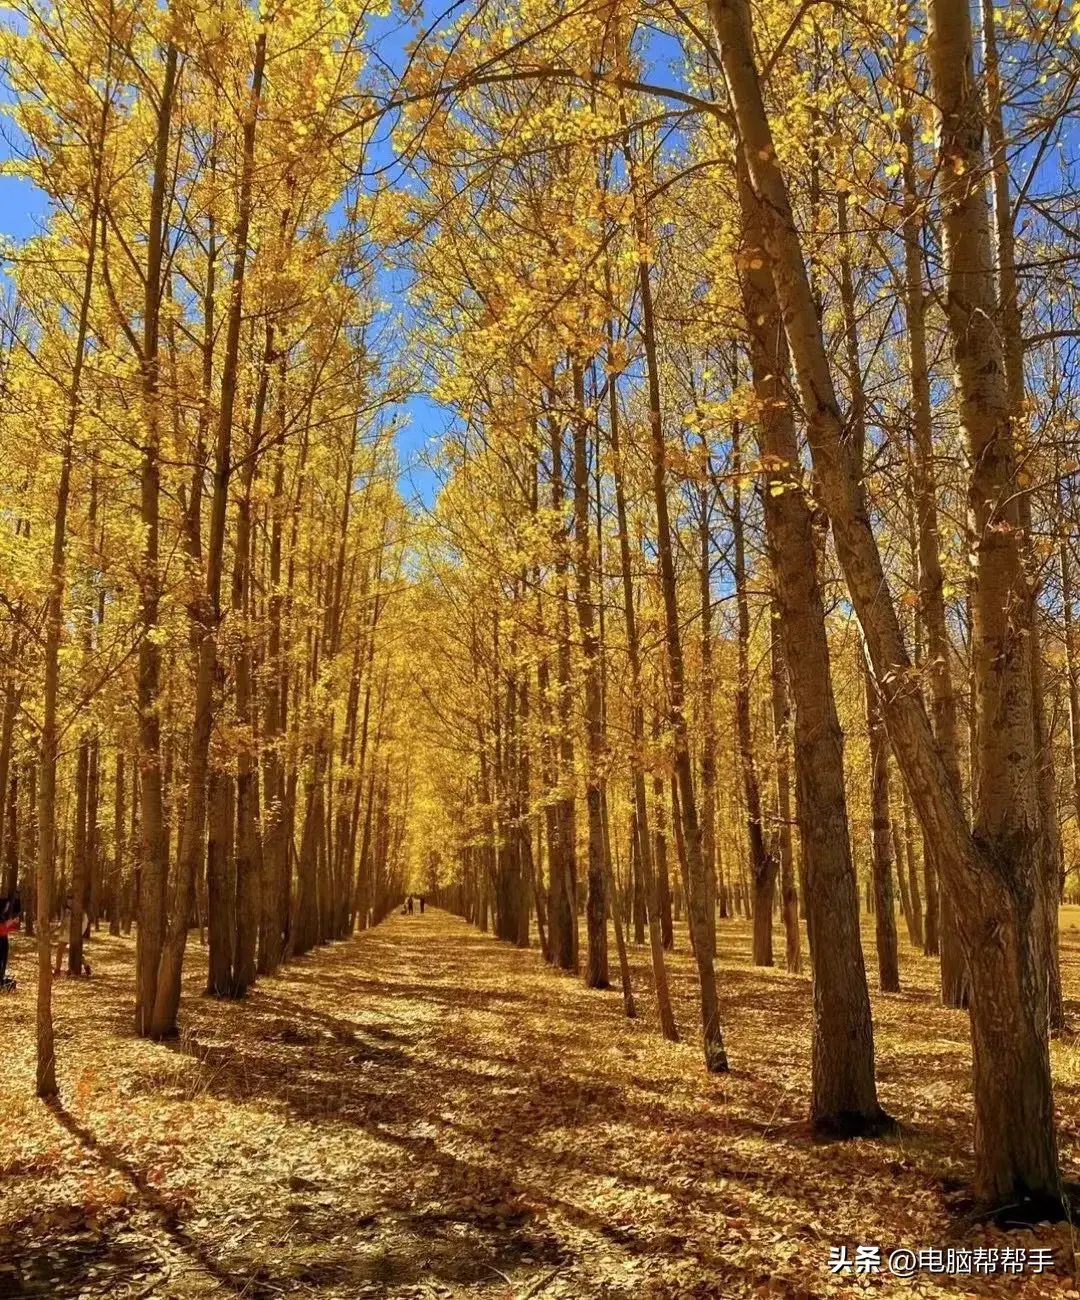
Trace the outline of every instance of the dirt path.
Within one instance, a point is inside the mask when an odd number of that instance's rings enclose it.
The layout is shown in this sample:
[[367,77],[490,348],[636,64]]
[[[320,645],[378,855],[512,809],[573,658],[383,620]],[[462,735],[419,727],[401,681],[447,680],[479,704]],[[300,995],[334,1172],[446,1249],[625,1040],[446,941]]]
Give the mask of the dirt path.
[[[32,981],[0,1003],[0,1031],[9,1050],[0,1089],[7,1129],[0,1161],[0,1296],[170,1297],[385,1296],[583,1297],[916,1294],[887,1273],[858,1279],[828,1273],[829,1246],[996,1248],[1045,1246],[1057,1252],[1054,1274],[919,1278],[921,1294],[1061,1295],[1073,1287],[1067,1230],[1004,1235],[971,1229],[958,1218],[970,1144],[964,1018],[932,1004],[932,965],[909,953],[905,971],[926,986],[874,1002],[883,1100],[906,1124],[896,1140],[821,1146],[805,1134],[809,1004],[807,980],[746,966],[747,927],[735,921],[722,926],[722,979],[733,1075],[709,1079],[699,1066],[691,968],[684,951],[672,960],[676,1002],[685,1042],[665,1045],[655,1030],[642,949],[634,952],[643,1019],[625,1022],[617,992],[595,993],[443,913],[430,910],[322,950],[259,985],[241,1005],[200,998],[206,960],[194,941],[181,1041],[170,1045],[140,1042],[130,1034],[133,940],[94,938],[92,982],[60,982],[55,999],[63,1106],[51,1112],[32,1099]],[[1076,1130],[1075,1046],[1055,1047],[1067,1159]],[[24,976],[32,964],[23,938],[12,963]]]

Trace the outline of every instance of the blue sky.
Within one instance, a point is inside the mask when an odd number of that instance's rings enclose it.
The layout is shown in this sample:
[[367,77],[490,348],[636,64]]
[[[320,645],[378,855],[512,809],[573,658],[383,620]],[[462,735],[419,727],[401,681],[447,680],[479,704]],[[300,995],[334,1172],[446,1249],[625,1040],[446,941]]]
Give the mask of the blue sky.
[[[0,235],[20,241],[33,234],[44,217],[46,209],[44,196],[31,185],[20,178],[0,175]],[[0,146],[6,151],[7,146]]]
[[[418,508],[432,506],[438,487],[437,476],[424,464],[425,453],[446,431],[452,418],[452,413],[422,393],[417,393],[402,404],[397,413],[397,441],[401,467],[399,488],[406,501]],[[37,233],[49,215],[46,196],[31,183],[19,177],[0,174],[0,241],[21,242]],[[393,67],[400,60],[405,41],[411,33],[392,18],[379,26],[384,29],[377,32],[382,56]],[[403,286],[400,275],[382,277],[379,289],[389,303],[401,302]],[[11,123],[5,120],[0,138],[0,163],[10,159],[9,140]],[[378,146],[380,165],[392,160],[388,143]],[[0,107],[9,100],[0,83]],[[407,336],[400,339],[400,347],[408,347]],[[0,265],[0,278],[5,274]]]
[[[423,393],[418,393],[403,403],[398,415],[399,428],[397,442],[402,468],[398,487],[407,502],[428,508],[433,505],[438,486],[436,475],[424,464],[425,455],[447,430],[452,420],[452,413]],[[413,27],[393,12],[389,17],[371,22],[369,29],[369,42],[377,46],[379,58],[395,73],[403,71],[405,63],[404,47],[414,34]],[[395,160],[387,129],[376,138],[370,152],[370,163],[375,168],[392,168]],[[379,289],[388,302],[403,302],[406,285],[400,273],[380,276]],[[408,347],[407,335],[399,339],[402,347]],[[391,169],[389,179],[393,182],[394,174]]]

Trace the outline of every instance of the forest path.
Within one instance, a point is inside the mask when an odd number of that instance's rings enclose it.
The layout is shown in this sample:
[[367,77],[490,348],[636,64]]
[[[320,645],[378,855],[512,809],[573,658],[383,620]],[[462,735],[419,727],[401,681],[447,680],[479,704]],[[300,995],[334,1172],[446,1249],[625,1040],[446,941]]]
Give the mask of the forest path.
[[[134,940],[94,936],[92,981],[59,981],[55,997],[62,1106],[51,1112],[32,1099],[33,984],[28,940],[19,939],[12,964],[23,981],[16,997],[0,999],[0,1035],[10,1050],[0,1089],[6,1132],[0,1156],[0,1296],[141,1297],[487,1297],[788,1296],[911,1294],[896,1278],[834,1279],[827,1269],[829,1245],[972,1246],[1003,1238],[959,1228],[949,1178],[966,1178],[969,1135],[965,1017],[936,1007],[927,986],[934,966],[906,950],[905,970],[915,989],[874,1001],[883,1101],[910,1122],[901,1139],[821,1146],[805,1134],[809,1006],[807,979],[747,966],[748,926],[739,920],[721,924],[721,982],[733,1074],[711,1079],[700,1067],[692,970],[682,933],[670,966],[683,1043],[666,1044],[656,1030],[644,948],[631,949],[641,1020],[627,1022],[617,991],[597,992],[442,912],[429,909],[319,950],[260,983],[241,1004],[200,998],[206,958],[193,935],[179,1043],[154,1045],[131,1035]],[[1060,1295],[1074,1284],[1062,1271],[1050,1277],[920,1278],[921,1294]],[[1012,1235],[1009,1245],[1050,1245],[1066,1263],[1064,1228]],[[1057,1096],[1067,1113],[1077,1113],[1075,1077]]]

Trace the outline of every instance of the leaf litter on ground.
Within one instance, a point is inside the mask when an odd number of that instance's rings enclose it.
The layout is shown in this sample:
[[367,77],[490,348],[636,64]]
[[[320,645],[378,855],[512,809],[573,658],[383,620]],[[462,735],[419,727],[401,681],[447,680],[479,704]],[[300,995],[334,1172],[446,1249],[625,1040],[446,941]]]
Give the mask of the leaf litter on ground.
[[[0,1002],[6,1062],[0,1089],[8,1122],[0,1163],[0,1296],[21,1297],[326,1297],[605,1297],[624,1297],[1077,1296],[1070,1226],[1046,1225],[1007,1234],[966,1214],[972,1132],[966,1015],[936,1005],[936,964],[905,946],[902,994],[873,996],[881,1102],[901,1123],[896,1137],[823,1145],[807,1133],[811,1005],[808,978],[750,966],[748,923],[721,921],[719,969],[731,1074],[711,1077],[700,1067],[694,970],[681,929],[669,968],[682,1041],[669,1045],[658,1034],[646,948],[630,948],[640,1018],[627,1022],[617,990],[597,992],[435,909],[322,948],[257,985],[242,1003],[204,998],[205,952],[191,945],[179,1039],[167,1044],[136,1039],[132,1027],[134,941],[96,933],[91,981],[58,981],[54,994],[61,1101],[51,1108],[33,1098],[33,949],[23,938],[13,948],[20,992]],[[878,1247],[1052,1248],[1052,1272],[961,1277],[830,1274],[829,1246]],[[1053,1046],[1063,1165],[1075,1170],[1080,1132],[1080,1045],[1068,1035]],[[1080,933],[1063,931],[1066,996],[1080,996]]]

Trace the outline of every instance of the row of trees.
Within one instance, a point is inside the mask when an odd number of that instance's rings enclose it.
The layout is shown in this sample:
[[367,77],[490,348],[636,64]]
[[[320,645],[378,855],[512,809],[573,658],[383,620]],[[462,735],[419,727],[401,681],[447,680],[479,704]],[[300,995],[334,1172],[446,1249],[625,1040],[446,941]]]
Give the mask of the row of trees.
[[730,0],[664,14],[615,0],[580,7],[478,8],[417,43],[399,129],[415,178],[396,215],[434,391],[458,416],[443,452],[444,487],[423,539],[427,617],[441,651],[424,675],[436,745],[455,757],[437,785],[451,845],[441,862],[444,898],[509,941],[527,942],[531,908],[547,958],[601,988],[611,979],[605,916],[610,912],[628,1015],[627,928],[649,934],[660,1022],[675,1036],[664,965],[673,880],[687,904],[708,1069],[727,1068],[714,963],[716,915],[745,871],[753,896],[755,961],[770,963],[773,897],[780,887],[788,967],[800,966],[796,893],[805,911],[814,997],[811,1120],[822,1131],[873,1132],[887,1125],[875,1089],[873,1028],[859,932],[858,855],[873,886],[880,986],[899,987],[894,892],[911,939],[940,957],[942,1000],[972,1016],[977,1190],[985,1202],[1060,1206],[1048,1033],[1062,1023],[1056,923],[1068,848],[1075,846],[1080,698],[1072,632],[1075,451],[1072,188],[1055,155],[1079,79],[1071,20],[1053,7],[984,4],[976,32],[965,0],[899,6],[756,5]]
[[395,601],[400,597],[406,521],[389,410],[402,381],[386,354],[372,268],[349,195],[367,143],[345,101],[363,66],[364,7],[308,6],[261,17],[244,4],[149,9],[112,0],[67,0],[52,11],[26,5],[3,39],[22,169],[50,198],[48,226],[13,253],[5,324],[0,409],[3,575],[2,839],[8,890],[19,887],[38,936],[38,1093],[55,1093],[49,937],[62,898],[72,895],[70,971],[82,971],[82,910],[126,930],[137,913],[135,1029],[146,1036],[175,1034],[188,932],[196,920],[209,936],[209,993],[238,997],[285,958],[378,920],[403,892],[411,756],[396,689]]
[[[975,32],[966,0],[887,6],[721,1],[662,13],[629,0],[477,6],[425,20],[405,52],[384,11],[360,3],[142,8],[109,0],[69,0],[47,12],[25,3],[2,39],[26,174],[51,197],[49,228],[16,251],[3,354],[4,652],[0,851],[15,882],[33,871],[39,948],[39,1092],[54,1092],[48,937],[58,844],[69,846],[71,891],[114,917],[137,910],[137,1030],[174,1031],[189,924],[208,920],[211,992],[238,996],[286,955],[379,918],[418,869],[508,941],[528,942],[530,910],[549,960],[601,988],[609,982],[608,913],[628,1012],[627,929],[649,939],[662,1031],[676,1035],[664,965],[673,893],[685,901],[698,977],[706,1068],[727,1069],[715,964],[715,923],[744,877],[753,900],[755,960],[770,962],[772,897],[780,889],[788,966],[800,965],[797,894],[806,919],[814,1002],[812,1121],[823,1131],[874,1132],[889,1123],[878,1104],[856,871],[862,844],[877,905],[879,982],[897,985],[894,886],[911,936],[940,955],[942,1000],[971,1012],[978,1194],[988,1202],[1060,1205],[1048,1034],[1061,1020],[1056,913],[1080,787],[1080,678],[1073,651],[1075,196],[1057,148],[1080,81],[1072,18],[1055,6],[983,3]],[[442,493],[427,519],[409,519],[397,493],[392,405],[406,395],[405,357],[456,420],[441,453]],[[407,349],[376,299],[394,262],[411,277]]]

